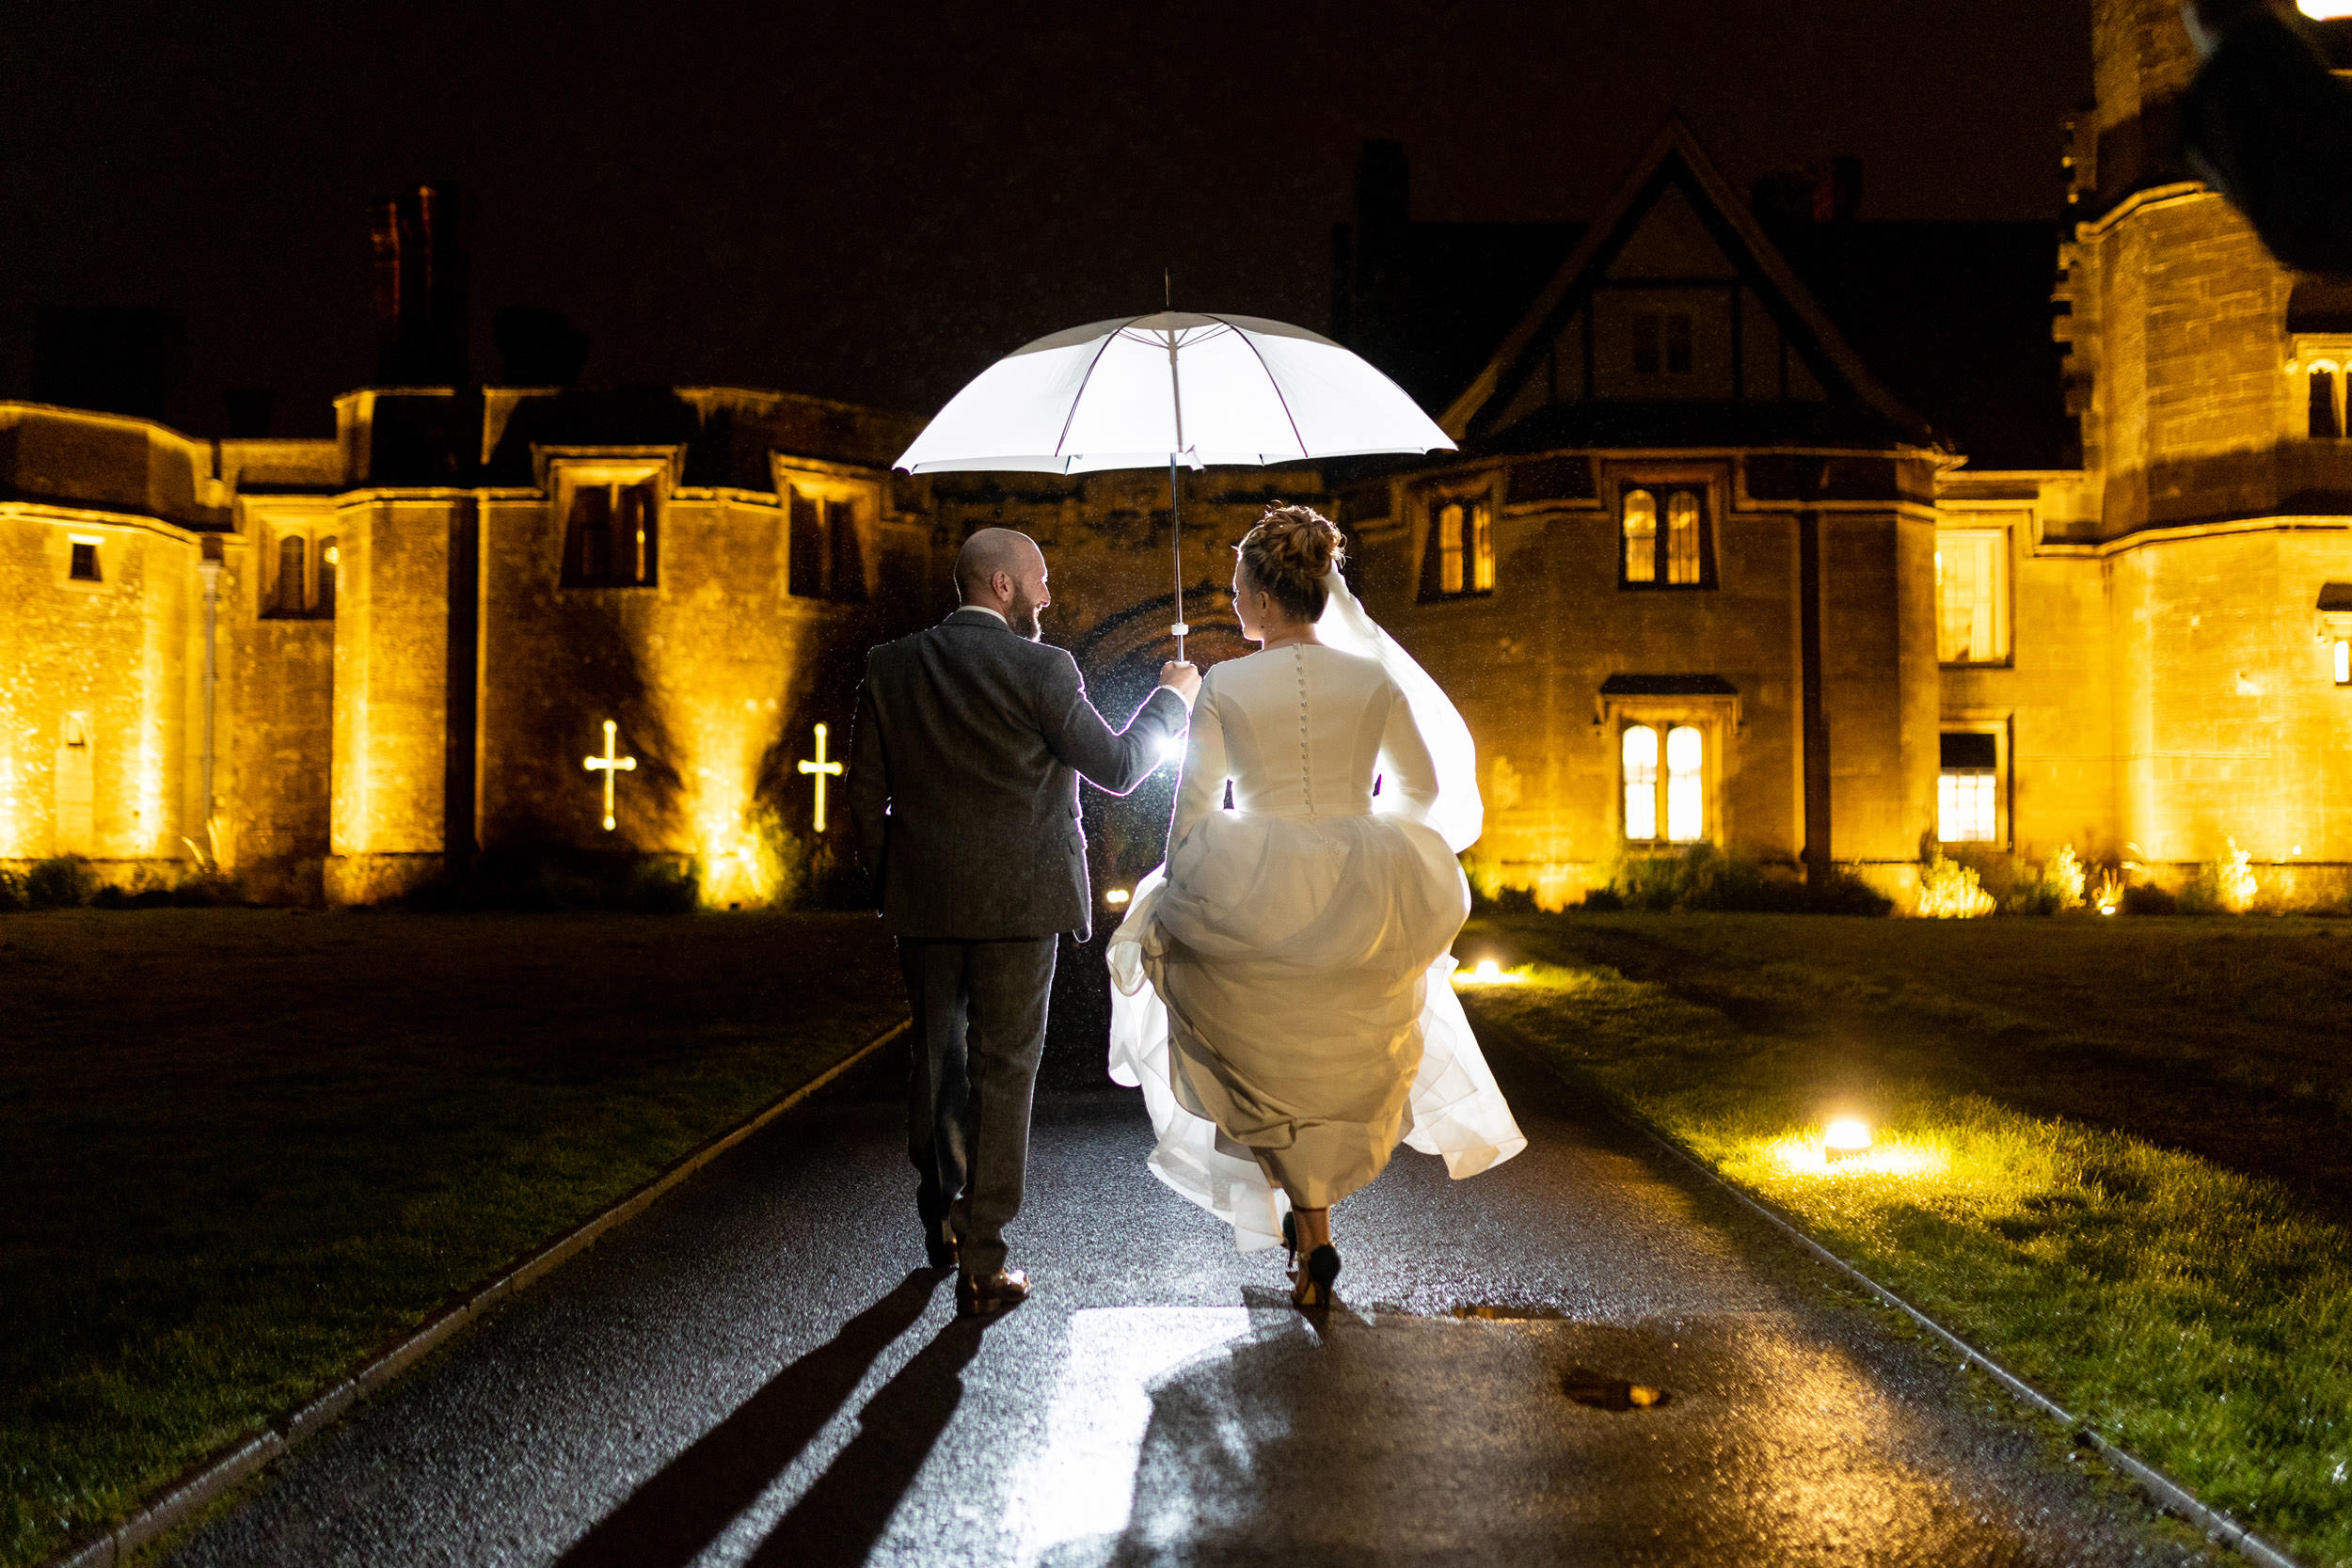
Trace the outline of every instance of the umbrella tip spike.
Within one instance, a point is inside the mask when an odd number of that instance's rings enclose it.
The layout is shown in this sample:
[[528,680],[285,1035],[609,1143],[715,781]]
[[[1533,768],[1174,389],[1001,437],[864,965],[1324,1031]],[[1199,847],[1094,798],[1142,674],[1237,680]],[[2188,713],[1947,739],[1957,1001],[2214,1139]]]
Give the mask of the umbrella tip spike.
[[1164,308],[1172,311],[1172,267],[1164,266],[1163,277],[1164,283]]

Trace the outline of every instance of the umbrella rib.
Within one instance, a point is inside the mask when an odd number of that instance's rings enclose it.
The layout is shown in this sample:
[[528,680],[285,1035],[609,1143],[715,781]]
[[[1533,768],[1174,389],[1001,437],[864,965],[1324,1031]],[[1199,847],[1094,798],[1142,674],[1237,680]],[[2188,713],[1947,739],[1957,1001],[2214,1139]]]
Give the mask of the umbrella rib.
[[1074,393],[1062,428],[1051,454],[1057,457],[1064,457],[1063,446],[1066,442],[1077,410],[1094,370],[1110,344],[1124,333],[1127,325],[1141,318],[1131,318],[1128,324],[1116,330],[1104,334]]
[[1301,459],[1307,459],[1311,457],[1279,381],[1251,339],[1248,333],[1223,318],[1210,317],[1241,338],[1259,360],[1262,368],[1267,375],[1269,385],[1273,389],[1297,443]]

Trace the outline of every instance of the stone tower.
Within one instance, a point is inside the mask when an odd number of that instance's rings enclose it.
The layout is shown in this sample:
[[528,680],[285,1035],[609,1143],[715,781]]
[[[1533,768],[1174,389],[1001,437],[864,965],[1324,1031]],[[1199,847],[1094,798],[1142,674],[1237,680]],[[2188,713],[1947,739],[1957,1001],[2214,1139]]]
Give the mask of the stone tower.
[[2174,0],[2093,0],[2095,101],[2073,125],[2069,151],[2073,243],[2061,246],[2058,333],[2070,343],[2069,408],[2081,421],[2083,489],[2074,516],[2045,515],[2043,541],[2093,553],[2103,562],[2111,638],[2118,834],[2153,862],[2209,859],[2230,842],[2289,865],[2340,850],[2316,780],[2348,734],[2343,690],[2331,677],[2328,580],[2352,575],[2345,554],[2352,506],[2352,443],[2344,440],[2343,388],[2352,342],[2331,285],[2281,267],[2233,207],[2185,171],[2176,151],[2180,104],[2198,66]]

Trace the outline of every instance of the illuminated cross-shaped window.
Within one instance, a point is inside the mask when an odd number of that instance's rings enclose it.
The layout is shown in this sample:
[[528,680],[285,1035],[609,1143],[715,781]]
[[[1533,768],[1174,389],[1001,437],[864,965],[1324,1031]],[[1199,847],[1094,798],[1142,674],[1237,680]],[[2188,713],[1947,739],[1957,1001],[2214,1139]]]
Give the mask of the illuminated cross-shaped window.
[[814,830],[820,834],[826,830],[826,794],[828,778],[843,775],[845,766],[837,760],[827,760],[828,726],[821,721],[814,725],[816,756],[814,760],[801,760],[797,766],[802,775],[815,775],[815,797]]
[[603,772],[603,830],[610,832],[615,829],[615,784],[617,772],[636,770],[637,761],[633,756],[616,756],[616,722],[609,720],[603,721],[604,751],[601,756],[592,755],[584,759],[583,766],[587,770]]

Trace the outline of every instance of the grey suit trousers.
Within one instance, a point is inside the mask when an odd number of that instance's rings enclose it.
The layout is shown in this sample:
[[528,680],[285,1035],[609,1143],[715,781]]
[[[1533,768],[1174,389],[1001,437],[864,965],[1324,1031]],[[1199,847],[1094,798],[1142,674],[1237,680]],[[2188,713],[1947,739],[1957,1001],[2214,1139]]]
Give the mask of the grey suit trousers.
[[956,1238],[962,1270],[983,1275],[1004,1265],[1008,1252],[1001,1233],[1022,1203],[1034,1084],[1041,1054],[1058,938],[1051,936],[983,941],[899,939],[898,946],[912,1013],[908,1151],[919,1176],[917,1209],[929,1235]]

